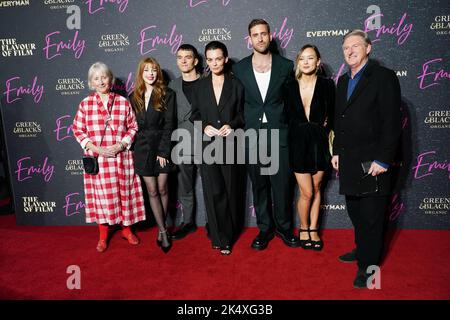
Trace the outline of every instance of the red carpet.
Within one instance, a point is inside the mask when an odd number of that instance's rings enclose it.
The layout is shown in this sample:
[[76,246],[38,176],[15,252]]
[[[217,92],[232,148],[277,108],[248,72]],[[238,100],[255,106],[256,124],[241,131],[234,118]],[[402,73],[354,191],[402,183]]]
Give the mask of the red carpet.
[[[300,248],[288,248],[276,237],[266,251],[256,252],[250,248],[250,243],[257,232],[257,228],[246,229],[235,246],[231,256],[222,256],[216,251],[211,249],[203,228],[185,239],[175,242],[171,251],[166,255],[155,245],[156,227],[138,233],[142,244],[133,248],[116,233],[112,239],[108,250],[102,254],[96,253],[97,228],[93,226],[73,227],[44,227],[16,226],[14,216],[0,216],[0,299],[173,299],[180,300],[233,299],[246,300],[363,299],[450,299],[450,231],[410,230],[397,230],[393,235],[389,250],[381,271],[381,290],[353,290],[352,282],[356,272],[356,264],[341,264],[336,257],[353,247],[353,234],[351,230],[325,230],[322,237],[326,245],[322,252],[306,251]],[[65,271],[69,265],[78,265],[81,270],[81,290],[67,290],[66,282],[69,275]]]

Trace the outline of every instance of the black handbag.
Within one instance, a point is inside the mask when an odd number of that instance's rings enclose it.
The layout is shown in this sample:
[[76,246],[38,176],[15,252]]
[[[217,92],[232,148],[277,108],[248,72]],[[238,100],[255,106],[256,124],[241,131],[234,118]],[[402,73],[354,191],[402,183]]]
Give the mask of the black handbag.
[[99,172],[98,162],[98,158],[95,156],[83,156],[82,160],[83,162],[84,172],[88,174],[95,175]]
[[[99,171],[98,158],[97,156],[91,156],[87,155],[82,157],[84,172],[87,174],[94,175],[98,174]],[[109,124],[107,120],[105,127],[100,143],[100,147],[101,145],[107,128]],[[113,104],[114,106],[114,102],[113,100]],[[111,112],[110,109],[109,112]]]
[[[87,155],[82,157],[84,172],[87,174],[94,175],[98,174],[99,171],[98,158],[97,156],[91,156]],[[107,126],[108,126],[108,122],[107,122],[100,142],[100,146],[101,146]]]

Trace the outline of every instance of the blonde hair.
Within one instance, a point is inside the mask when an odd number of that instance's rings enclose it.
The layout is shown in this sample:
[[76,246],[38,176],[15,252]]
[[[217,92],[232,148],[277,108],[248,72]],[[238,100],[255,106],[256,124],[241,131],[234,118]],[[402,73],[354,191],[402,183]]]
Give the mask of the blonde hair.
[[99,71],[103,74],[107,75],[110,80],[111,87],[115,80],[113,74],[111,70],[105,63],[101,62],[95,62],[95,63],[91,65],[88,71],[88,85],[90,90],[94,90],[95,89],[92,85],[92,78],[95,72]]
[[362,30],[358,29],[353,29],[355,30],[352,30],[343,36],[342,44],[343,43],[344,43],[347,38],[351,36],[359,36],[359,37],[363,38],[364,41],[366,45],[366,47],[371,44],[371,41],[367,33]]

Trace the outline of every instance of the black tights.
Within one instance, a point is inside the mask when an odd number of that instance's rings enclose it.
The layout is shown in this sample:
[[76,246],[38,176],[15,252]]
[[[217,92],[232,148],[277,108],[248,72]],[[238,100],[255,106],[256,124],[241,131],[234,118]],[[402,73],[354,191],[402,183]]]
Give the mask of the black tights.
[[150,205],[159,229],[158,240],[162,241],[164,246],[168,246],[169,243],[165,221],[166,221],[166,216],[168,204],[168,173],[163,173],[156,177],[148,176],[143,177],[149,195]]

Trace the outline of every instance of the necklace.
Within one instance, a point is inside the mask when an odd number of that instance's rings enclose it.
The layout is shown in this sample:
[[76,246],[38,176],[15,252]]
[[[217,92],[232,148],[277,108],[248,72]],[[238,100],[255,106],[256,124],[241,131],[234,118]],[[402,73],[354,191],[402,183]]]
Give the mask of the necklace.
[[252,63],[255,70],[260,73],[265,73],[271,70],[272,63],[272,59],[271,55],[269,55],[269,59],[261,62],[262,61],[256,61],[252,60]]

